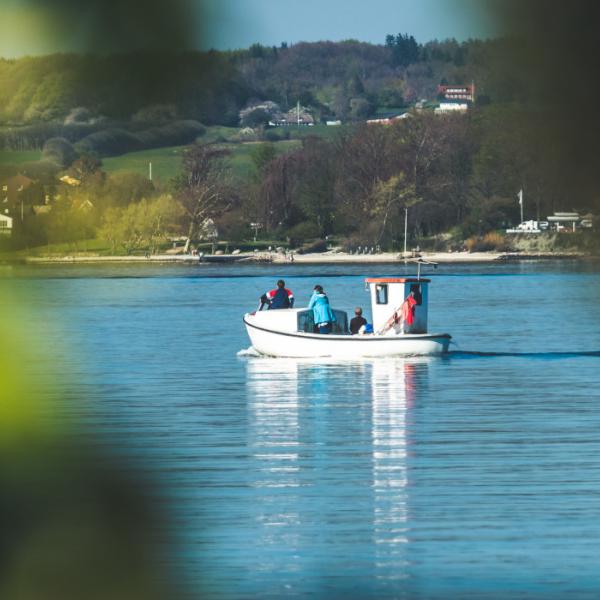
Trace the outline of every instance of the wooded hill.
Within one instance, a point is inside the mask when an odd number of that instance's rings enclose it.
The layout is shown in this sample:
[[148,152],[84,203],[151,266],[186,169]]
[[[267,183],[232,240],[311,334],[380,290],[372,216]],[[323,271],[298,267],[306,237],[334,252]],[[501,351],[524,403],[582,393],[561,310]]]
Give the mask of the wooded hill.
[[418,45],[411,36],[388,36],[384,44],[378,45],[355,41],[300,43],[291,46],[267,47],[256,44],[245,50],[154,54],[90,55],[60,54],[0,61],[0,125],[16,126],[63,122],[79,107],[88,111],[86,124],[94,124],[103,119],[159,121],[165,117],[196,120],[206,124],[238,125],[238,113],[251,99],[276,101],[285,111],[299,102],[313,110],[317,118],[362,119],[378,110],[402,108],[422,99],[435,100],[439,83],[477,83],[479,102],[504,102],[518,99],[523,87],[501,66],[506,40],[456,42],[451,40]]
[[[223,239],[236,243],[252,239],[251,223],[260,223],[264,240],[285,240],[294,245],[333,237],[349,247],[363,245],[398,248],[403,236],[404,208],[409,208],[409,239],[451,246],[519,222],[518,192],[524,188],[527,199],[526,218],[543,217],[557,209],[600,213],[596,163],[586,159],[593,144],[581,145],[582,136],[595,137],[595,129],[565,118],[561,100],[552,95],[552,83],[528,77],[522,61],[523,47],[518,40],[418,43],[410,36],[396,34],[379,46],[355,41],[306,43],[274,48],[257,45],[241,51],[173,54],[59,55],[0,62],[0,148],[11,150],[45,149],[36,170],[13,167],[36,180],[52,200],[50,209],[15,226],[14,247],[97,238],[130,252],[156,248],[171,236],[197,236],[203,221],[214,220]],[[334,117],[350,124],[344,127],[306,127],[307,135],[291,142],[269,138],[297,128],[256,128],[251,139],[237,137],[244,129],[235,129],[234,139],[218,139],[211,134],[225,124],[239,125],[239,111],[255,101],[277,102],[283,111],[300,103],[311,110],[317,122]],[[98,157],[175,144],[184,146],[181,173],[170,181],[148,181],[146,176],[104,173]],[[364,124],[369,115],[404,112],[420,100],[435,100],[439,83],[463,84],[475,81],[478,99],[466,114],[437,115],[431,110],[410,110],[410,116],[389,126]],[[240,147],[251,152],[250,170],[242,177],[234,177],[231,168]],[[58,189],[57,177],[65,170],[79,185]]]

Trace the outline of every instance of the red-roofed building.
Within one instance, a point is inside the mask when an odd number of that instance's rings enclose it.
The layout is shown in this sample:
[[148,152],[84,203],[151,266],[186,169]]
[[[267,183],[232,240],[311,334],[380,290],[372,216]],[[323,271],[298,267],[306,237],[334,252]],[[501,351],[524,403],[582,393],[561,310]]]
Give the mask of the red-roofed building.
[[446,101],[475,102],[475,84],[473,83],[469,85],[438,85],[438,95],[441,95]]

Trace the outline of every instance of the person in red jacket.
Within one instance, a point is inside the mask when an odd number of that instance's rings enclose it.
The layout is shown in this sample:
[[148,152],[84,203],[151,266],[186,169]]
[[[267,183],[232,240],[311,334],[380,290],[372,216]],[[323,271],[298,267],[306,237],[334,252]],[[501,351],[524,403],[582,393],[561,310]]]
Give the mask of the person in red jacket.
[[402,305],[401,309],[402,327],[403,334],[408,326],[409,327],[414,323],[415,307],[418,303],[415,297],[415,291],[412,289]]
[[261,309],[264,304],[268,304],[268,309],[276,309],[293,308],[294,302],[294,296],[290,289],[285,288],[285,281],[280,279],[277,283],[277,288],[274,289],[268,292],[261,297]]

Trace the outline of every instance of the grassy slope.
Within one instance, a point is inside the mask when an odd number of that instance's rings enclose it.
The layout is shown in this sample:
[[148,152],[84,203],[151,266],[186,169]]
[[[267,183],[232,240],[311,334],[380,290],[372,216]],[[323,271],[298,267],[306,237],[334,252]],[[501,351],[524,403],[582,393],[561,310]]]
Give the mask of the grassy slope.
[[[148,164],[152,162],[153,177],[164,182],[177,175],[180,169],[182,153],[186,146],[175,146],[139,151],[103,159],[103,168],[109,173],[120,171],[131,171],[146,176],[148,172]],[[240,133],[238,128],[219,126],[208,127],[206,133],[200,140],[205,143],[220,143],[231,151],[231,160],[235,176],[245,179],[252,171],[251,150],[258,142],[232,143],[226,141]],[[345,127],[328,127],[324,125],[318,125],[314,127],[290,127],[286,130],[282,129],[274,130],[281,133],[288,131],[292,139],[274,142],[278,153],[288,152],[300,146],[300,139],[307,136],[316,136],[330,138],[340,133]],[[0,150],[0,164],[21,164],[41,160],[41,151],[36,150],[22,151],[14,151]]]
[[0,150],[0,164],[22,164],[28,162],[36,161],[40,160],[42,155],[41,151],[37,150],[14,151],[6,150]]
[[[179,173],[181,166],[182,154],[185,148],[184,146],[179,146],[140,151],[103,159],[103,169],[109,173],[120,171],[129,171],[138,173],[145,176],[148,174],[148,163],[152,162],[153,177],[165,182]],[[253,168],[251,156],[252,149],[259,143],[252,142],[236,144],[226,143],[221,146],[231,151],[231,162],[233,170],[235,176],[241,179],[248,177],[252,172]],[[276,141],[275,146],[278,153],[285,153],[299,146],[300,142],[295,140]]]
[[[120,171],[132,171],[145,176],[148,174],[148,163],[152,161],[153,177],[165,182],[179,173],[181,166],[181,159],[185,146],[176,146],[134,152],[103,159],[103,168],[109,173]],[[251,157],[252,150],[259,142],[232,143],[224,141],[239,133],[239,129],[227,127],[216,126],[207,128],[207,132],[200,140],[205,143],[218,143],[231,151],[231,162],[235,176],[241,179],[245,179],[252,173],[253,167]],[[301,138],[312,135],[322,137],[331,138],[340,133],[345,127],[328,127],[324,125],[318,125],[314,127],[292,127],[288,129],[292,139],[273,142],[278,153],[282,154],[299,147]]]
[[293,139],[294,138],[300,138],[310,136],[314,136],[323,137],[329,139],[334,137],[344,131],[355,126],[353,125],[329,126],[321,124],[319,124],[312,127],[300,127],[300,128],[292,126],[288,128]]
[[178,174],[180,170],[183,151],[186,146],[176,146],[174,147],[166,147],[155,149],[133,152],[113,157],[107,157],[102,160],[104,170],[109,173],[121,171],[126,171],[138,173],[147,177],[149,170],[149,163],[152,162],[152,166],[153,178],[158,179],[164,182]]

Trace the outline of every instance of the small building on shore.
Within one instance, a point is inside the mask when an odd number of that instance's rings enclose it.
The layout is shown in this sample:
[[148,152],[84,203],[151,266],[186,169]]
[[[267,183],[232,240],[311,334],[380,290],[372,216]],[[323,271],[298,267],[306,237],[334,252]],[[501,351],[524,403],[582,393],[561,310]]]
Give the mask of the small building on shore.
[[594,217],[592,214],[581,215],[577,212],[556,212],[552,215],[548,216],[546,221],[540,221],[534,220],[524,221],[515,227],[506,230],[506,233],[512,234],[523,233],[539,233],[543,232],[564,233],[571,233],[592,228]]
[[315,122],[311,113],[304,107],[298,106],[298,107],[291,109],[285,113],[273,116],[269,121],[268,125],[272,127],[299,126],[314,126]]
[[468,110],[468,104],[464,103],[444,102],[434,109],[434,114],[453,114],[466,113]]
[[14,205],[20,201],[20,194],[26,190],[34,184],[34,180],[20,173],[9,178],[2,182],[2,202]]
[[574,232],[581,229],[591,229],[593,226],[593,215],[589,214],[583,216],[576,212],[555,212],[554,214],[547,217],[547,219],[553,231],[560,232]]
[[438,85],[438,99],[440,103],[438,107],[434,109],[434,114],[455,114],[466,113],[471,105],[475,102],[475,83],[468,85]]
[[13,219],[9,216],[5,214],[0,214],[0,235],[11,235],[13,228]]
[[33,180],[22,174],[17,174],[1,182],[0,208],[4,214],[9,214],[14,217],[20,214],[22,219],[26,211],[30,213],[30,208],[32,204],[37,204],[43,196],[43,188]]
[[367,124],[373,124],[390,125],[394,123],[411,117],[411,113],[407,112],[394,116],[370,119],[366,120]]
[[438,96],[446,102],[466,102],[473,103],[475,100],[475,82],[465,85],[458,85],[454,84],[450,85],[438,85]]
[[540,233],[547,230],[549,225],[548,222],[533,220],[527,220],[529,221],[524,221],[515,227],[507,229],[505,233],[514,234],[535,234]]

